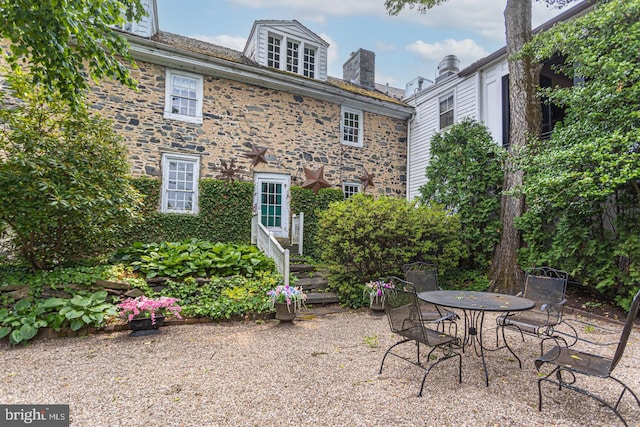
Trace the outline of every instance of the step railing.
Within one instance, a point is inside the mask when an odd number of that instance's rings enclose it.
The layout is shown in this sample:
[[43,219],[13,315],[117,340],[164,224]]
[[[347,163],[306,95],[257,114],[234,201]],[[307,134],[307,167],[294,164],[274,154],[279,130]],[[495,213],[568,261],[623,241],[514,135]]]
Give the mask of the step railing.
[[268,230],[265,226],[260,223],[258,215],[254,215],[252,219],[251,236],[251,243],[255,245],[270,258],[274,260],[278,271],[283,277],[284,285],[289,285],[290,267],[290,257],[288,249],[284,249],[276,239],[271,231]]
[[294,214],[292,218],[291,235],[291,245],[298,245],[298,254],[303,256],[303,247],[304,225],[304,213],[300,212],[299,214]]

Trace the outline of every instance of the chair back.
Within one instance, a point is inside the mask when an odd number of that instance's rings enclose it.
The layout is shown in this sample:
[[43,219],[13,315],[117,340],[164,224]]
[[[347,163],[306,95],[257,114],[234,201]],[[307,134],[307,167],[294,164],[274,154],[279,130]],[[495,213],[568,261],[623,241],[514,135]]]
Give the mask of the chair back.
[[417,292],[435,291],[440,289],[438,285],[437,276],[437,270],[434,264],[423,262],[416,262],[409,264],[404,264],[403,269],[405,280],[413,284]]
[[[394,285],[392,288],[384,289],[385,295],[385,312],[388,318],[391,331],[404,336],[407,331],[412,331],[411,335],[415,335],[417,328],[423,329],[423,327],[416,290],[412,284],[397,277],[393,277],[386,279]],[[426,343],[426,333],[418,331],[418,335],[423,335]]]
[[631,307],[626,320],[621,336],[620,340],[617,347],[611,363],[610,372],[614,369],[619,361],[622,357],[632,329],[633,328],[633,324],[637,316],[640,305],[640,289],[635,296],[632,302]]
[[568,276],[566,272],[548,267],[540,267],[532,270],[526,275],[524,292],[523,296],[534,301],[536,304],[534,311],[538,312],[544,307],[549,316],[549,321],[554,321],[559,322],[562,316],[563,302],[565,298]]

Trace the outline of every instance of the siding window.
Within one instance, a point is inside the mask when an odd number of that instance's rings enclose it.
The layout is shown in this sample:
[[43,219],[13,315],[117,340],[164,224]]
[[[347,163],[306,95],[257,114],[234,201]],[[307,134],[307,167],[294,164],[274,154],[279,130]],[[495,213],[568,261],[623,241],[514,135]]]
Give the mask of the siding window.
[[165,107],[164,118],[180,120],[192,123],[202,123],[203,85],[203,79],[201,75],[167,70],[165,90]]
[[195,156],[178,154],[163,154],[162,163],[162,179],[161,212],[194,214],[198,213],[198,190],[199,168],[199,157]]
[[352,196],[361,192],[361,184],[355,183],[350,183],[344,182],[342,186],[343,188],[344,199],[348,199]]
[[286,71],[298,74],[299,66],[299,43],[294,41],[288,40],[287,43],[286,69]]
[[343,144],[360,147],[363,147],[363,115],[362,111],[351,109],[346,107],[342,107],[341,112],[341,140]]
[[304,49],[303,70],[303,76],[311,78],[315,78],[315,69],[316,53],[316,49],[309,47],[306,44]]
[[268,62],[267,60],[268,67],[276,68],[280,69],[280,55],[281,39],[269,33],[268,39],[267,50],[267,56]]
[[439,121],[441,130],[454,124],[454,98],[453,93],[439,99]]

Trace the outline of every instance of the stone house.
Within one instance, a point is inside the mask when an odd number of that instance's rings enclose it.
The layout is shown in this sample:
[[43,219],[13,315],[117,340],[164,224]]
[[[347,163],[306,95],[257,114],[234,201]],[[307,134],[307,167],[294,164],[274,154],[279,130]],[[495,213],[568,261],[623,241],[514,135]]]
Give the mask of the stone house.
[[[425,170],[430,160],[430,142],[433,135],[453,124],[468,118],[476,120],[487,126],[495,142],[507,147],[509,143],[509,73],[507,60],[506,47],[504,47],[461,70],[457,58],[453,55],[446,56],[438,66],[438,75],[434,82],[418,77],[408,85],[405,101],[416,108],[416,118],[410,122],[407,161],[407,198],[412,199],[419,196],[419,188],[426,183]],[[554,72],[551,66],[562,62],[562,58],[556,57],[544,63],[540,75],[540,83],[542,87],[574,85],[574,82]],[[565,11],[534,30],[534,32],[544,31],[559,22],[573,18],[587,12],[595,3],[591,0],[586,0]],[[563,111],[555,106],[542,103],[543,120],[541,132],[542,137],[548,137],[552,130],[555,122],[562,119]]]
[[244,50],[240,52],[159,30],[155,0],[147,0],[148,18],[120,29],[126,36],[138,68],[131,73],[140,84],[137,92],[108,81],[102,82],[89,94],[92,105],[102,116],[114,119],[116,129],[129,146],[129,158],[133,175],[157,177],[162,180],[160,212],[198,214],[198,179],[226,177],[255,183],[254,209],[261,214],[262,223],[281,238],[288,235],[290,185],[307,187],[330,186],[344,189],[345,198],[357,192],[405,197],[407,123],[415,109],[375,86],[374,52],[359,49],[345,64],[343,79],[327,76],[327,53],[328,43],[297,21],[255,21]]

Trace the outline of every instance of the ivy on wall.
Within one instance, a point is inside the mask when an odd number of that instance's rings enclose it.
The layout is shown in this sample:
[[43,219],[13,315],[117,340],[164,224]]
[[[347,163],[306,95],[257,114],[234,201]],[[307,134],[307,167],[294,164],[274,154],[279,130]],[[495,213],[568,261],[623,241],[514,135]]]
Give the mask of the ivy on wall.
[[[122,245],[127,246],[137,241],[148,243],[168,241],[179,241],[194,238],[216,242],[235,243],[249,243],[251,236],[251,221],[253,213],[253,200],[254,186],[252,182],[232,182],[210,179],[201,179],[199,186],[199,196],[200,214],[194,215],[161,213],[158,209],[160,201],[161,180],[155,178],[142,177],[132,179],[133,186],[145,197],[141,218],[130,230],[122,231]],[[317,223],[319,213],[327,208],[330,202],[343,200],[343,192],[339,189],[322,189],[316,194],[312,191],[294,185],[291,190],[291,214],[305,212],[304,239],[305,256],[319,260],[318,246],[316,242]]]

